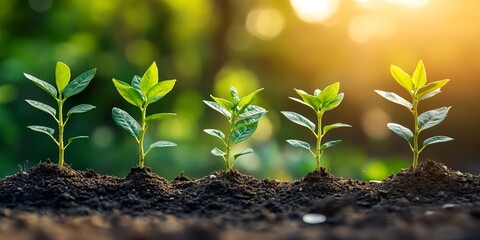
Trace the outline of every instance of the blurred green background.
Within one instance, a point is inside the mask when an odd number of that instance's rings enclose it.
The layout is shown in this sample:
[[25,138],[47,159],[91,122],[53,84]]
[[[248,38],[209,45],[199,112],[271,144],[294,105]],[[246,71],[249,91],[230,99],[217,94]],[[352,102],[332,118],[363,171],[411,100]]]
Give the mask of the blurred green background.
[[202,103],[211,94],[225,96],[230,85],[236,86],[241,95],[261,87],[266,87],[255,103],[266,108],[269,112],[252,138],[237,148],[252,147],[256,153],[237,160],[236,167],[246,174],[285,180],[297,179],[314,169],[315,162],[307,152],[287,145],[285,140],[291,138],[314,141],[309,131],[290,122],[278,113],[282,110],[294,110],[313,118],[309,108],[288,99],[297,88],[312,92],[336,81],[341,82],[341,89],[346,95],[342,105],[324,116],[327,123],[342,122],[351,124],[353,128],[334,131],[327,135],[327,139],[344,139],[342,144],[325,152],[323,163],[337,176],[364,179],[381,179],[411,164],[411,154],[405,142],[388,131],[385,124],[391,120],[411,127],[411,116],[406,109],[385,100],[372,91],[378,89],[405,93],[390,76],[389,68],[392,63],[411,73],[419,60],[424,59],[429,80],[452,79],[442,93],[420,105],[421,111],[447,105],[453,106],[446,121],[437,127],[423,133],[423,138],[438,134],[454,137],[456,141],[432,146],[422,153],[421,160],[434,159],[459,170],[476,173],[480,172],[478,141],[480,130],[476,125],[480,120],[479,84],[480,64],[476,59],[480,52],[479,1],[421,0],[155,0],[1,0],[0,5],[0,176],[14,174],[20,165],[28,168],[47,159],[57,162],[57,148],[46,136],[29,130],[24,126],[36,124],[54,127],[54,122],[48,115],[29,106],[23,99],[27,98],[53,104],[53,99],[23,76],[24,72],[53,83],[55,61],[62,61],[70,65],[73,77],[96,66],[97,74],[86,91],[68,100],[67,108],[80,103],[89,103],[97,106],[96,110],[72,118],[66,129],[66,137],[80,134],[90,135],[91,140],[73,143],[66,152],[66,161],[76,169],[91,168],[101,173],[125,176],[137,162],[135,141],[114,124],[111,118],[111,107],[120,107],[139,117],[138,109],[124,101],[116,92],[111,81],[112,77],[129,82],[135,74],[141,75],[154,60],[158,63],[161,79],[178,79],[173,91],[159,102],[151,106],[150,112],[177,112],[179,117],[170,118],[150,129],[146,142],[169,140],[179,143],[177,148],[155,150],[147,157],[146,164],[159,174],[170,179],[184,171],[186,175],[197,178],[224,167],[224,161],[209,154],[210,150],[221,143],[203,132],[203,128],[225,128],[225,119]]

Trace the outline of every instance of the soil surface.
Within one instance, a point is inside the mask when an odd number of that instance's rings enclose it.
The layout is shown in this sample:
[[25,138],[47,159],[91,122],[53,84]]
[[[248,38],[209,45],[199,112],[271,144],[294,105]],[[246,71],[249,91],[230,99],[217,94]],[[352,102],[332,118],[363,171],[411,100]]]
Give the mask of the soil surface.
[[309,173],[300,180],[292,182],[281,182],[269,179],[260,180],[236,171],[218,171],[200,179],[192,179],[181,175],[170,182],[152,172],[149,168],[132,168],[129,174],[124,178],[101,175],[92,170],[78,171],[67,166],[61,169],[51,163],[42,163],[27,171],[0,179],[0,239],[179,239],[412,239],[480,239],[480,176],[452,170],[440,163],[427,161],[418,166],[417,170],[406,169],[380,182],[368,182],[334,177],[323,169]]

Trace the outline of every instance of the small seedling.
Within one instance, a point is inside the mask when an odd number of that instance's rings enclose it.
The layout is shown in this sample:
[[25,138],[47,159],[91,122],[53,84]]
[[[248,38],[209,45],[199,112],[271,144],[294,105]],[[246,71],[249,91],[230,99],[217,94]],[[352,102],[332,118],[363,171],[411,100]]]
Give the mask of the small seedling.
[[342,140],[337,140],[329,141],[323,144],[322,143],[322,139],[326,133],[335,128],[347,127],[351,127],[349,124],[337,123],[322,127],[322,119],[325,112],[329,111],[339,106],[343,99],[345,93],[339,93],[340,84],[337,82],[328,86],[324,90],[316,89],[313,96],[302,90],[294,89],[301,98],[301,99],[291,97],[289,98],[310,107],[315,111],[317,118],[317,126],[307,118],[295,112],[287,111],[280,112],[291,121],[307,128],[313,133],[316,139],[316,145],[315,152],[312,150],[310,144],[303,141],[292,139],[287,140],[288,143],[294,147],[302,148],[308,150],[315,159],[317,164],[316,171],[320,170],[321,166],[321,157],[325,149],[332,147],[340,143]]
[[114,107],[112,110],[112,116],[115,123],[133,137],[134,137],[138,144],[139,154],[139,159],[138,166],[143,168],[145,156],[154,148],[178,146],[175,143],[167,141],[157,141],[150,145],[146,152],[144,149],[144,140],[147,129],[153,123],[161,120],[167,117],[177,115],[174,113],[158,113],[147,116],[147,107],[151,104],[159,100],[172,90],[175,84],[176,80],[167,80],[159,82],[158,71],[157,65],[154,61],[153,63],[144,74],[143,77],[134,76],[130,85],[124,82],[113,79],[112,80],[117,90],[124,99],[131,104],[139,108],[141,112],[141,120],[140,124],[130,115],[125,111],[119,108]]
[[239,97],[236,89],[231,85],[230,94],[232,99],[231,101],[210,95],[214,101],[210,101],[204,100],[204,103],[213,109],[219,112],[226,117],[229,123],[230,127],[226,136],[222,131],[215,129],[204,129],[204,132],[210,135],[221,139],[225,147],[225,152],[216,147],[210,151],[212,154],[223,158],[226,164],[226,170],[229,171],[232,169],[237,158],[244,155],[252,153],[254,151],[249,148],[239,153],[233,155],[233,161],[230,161],[233,146],[247,139],[254,133],[257,128],[259,120],[265,115],[267,111],[259,106],[251,105],[256,96],[263,88],[255,91],[242,98]]
[[58,166],[63,168],[64,160],[64,153],[66,148],[75,140],[84,138],[88,138],[88,136],[78,136],[70,138],[66,144],[64,142],[64,128],[72,114],[88,112],[96,107],[88,104],[81,104],[73,107],[67,112],[67,116],[65,119],[63,111],[65,101],[69,98],[83,91],[88,85],[96,73],[96,69],[89,70],[83,73],[70,82],[71,74],[69,67],[65,64],[57,61],[55,73],[56,83],[57,88],[56,88],[50,84],[31,75],[24,73],[25,77],[35,83],[39,87],[51,95],[56,100],[58,107],[58,111],[54,108],[46,104],[33,100],[26,99],[26,102],[32,106],[51,115],[58,124],[58,139],[53,136],[55,130],[51,128],[43,126],[28,126],[31,130],[47,134],[57,145],[59,149],[59,159]]
[[448,79],[436,81],[427,84],[427,77],[423,61],[419,61],[419,62],[412,76],[411,76],[398,67],[393,65],[391,67],[391,73],[393,77],[409,94],[413,102],[411,102],[392,92],[387,92],[379,90],[374,90],[380,95],[390,101],[408,108],[413,115],[414,121],[414,130],[413,132],[409,129],[397,123],[388,123],[387,126],[393,132],[407,141],[413,153],[413,168],[417,168],[418,162],[419,154],[424,150],[426,146],[437,143],[446,142],[454,139],[446,136],[436,136],[425,139],[421,148],[419,148],[419,134],[423,131],[439,124],[446,118],[450,107],[443,107],[428,111],[418,115],[418,105],[421,100],[424,100],[434,96],[441,92],[441,88],[449,81]]

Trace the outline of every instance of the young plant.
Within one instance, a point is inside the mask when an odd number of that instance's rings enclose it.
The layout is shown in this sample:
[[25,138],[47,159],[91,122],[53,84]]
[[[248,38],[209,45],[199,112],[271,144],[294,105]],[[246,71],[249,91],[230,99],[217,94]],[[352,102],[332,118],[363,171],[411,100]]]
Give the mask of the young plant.
[[454,139],[446,136],[435,136],[424,140],[421,149],[419,146],[419,134],[423,131],[439,124],[446,118],[450,107],[443,107],[428,111],[418,115],[418,105],[420,101],[432,97],[441,92],[441,88],[449,81],[448,79],[436,81],[427,84],[427,77],[423,61],[419,61],[417,66],[412,76],[411,76],[398,67],[393,65],[391,67],[391,73],[393,77],[409,94],[411,98],[411,102],[392,92],[387,92],[379,90],[374,90],[380,95],[390,101],[403,106],[410,110],[414,119],[414,127],[413,132],[409,129],[397,123],[388,123],[387,126],[393,132],[407,141],[413,153],[413,168],[417,168],[418,162],[419,154],[424,150],[426,146],[437,143],[446,142]]
[[68,139],[67,143],[64,142],[64,128],[72,114],[83,113],[91,110],[96,107],[88,104],[82,104],[72,107],[67,113],[66,119],[64,116],[64,104],[67,99],[83,91],[88,85],[96,73],[96,69],[89,70],[83,73],[70,82],[71,75],[69,67],[65,64],[57,61],[55,73],[56,84],[57,88],[46,82],[24,72],[25,77],[35,83],[39,87],[51,95],[57,101],[58,110],[46,104],[33,100],[26,99],[26,102],[35,108],[45,112],[52,116],[58,125],[58,139],[53,136],[55,130],[51,128],[43,126],[28,126],[31,130],[47,134],[57,145],[59,149],[59,159],[58,166],[63,168],[64,160],[64,153],[66,148],[75,140],[84,138],[88,138],[88,136],[78,136]]
[[147,129],[153,123],[161,120],[167,117],[177,115],[174,113],[158,113],[147,116],[147,107],[151,104],[159,100],[172,90],[175,84],[176,80],[167,80],[159,82],[158,69],[155,62],[153,63],[144,74],[143,77],[134,76],[130,85],[124,82],[113,79],[112,80],[117,90],[124,99],[131,104],[139,108],[141,115],[141,121],[139,123],[125,111],[119,108],[114,107],[112,110],[112,116],[115,123],[133,137],[134,137],[138,144],[139,158],[138,166],[143,168],[145,156],[154,148],[178,146],[175,143],[167,141],[157,141],[150,145],[146,152],[144,149],[144,140]]
[[242,98],[240,98],[236,89],[231,85],[230,94],[232,99],[231,101],[210,95],[214,101],[210,101],[204,100],[204,103],[213,109],[217,111],[227,118],[230,127],[226,135],[222,131],[215,129],[204,129],[204,132],[217,138],[221,139],[225,147],[225,152],[216,147],[210,151],[212,154],[223,158],[226,164],[226,170],[230,171],[233,167],[237,158],[244,155],[252,153],[254,151],[249,148],[239,153],[233,155],[233,161],[230,160],[233,147],[237,144],[247,139],[254,133],[257,128],[259,120],[265,115],[267,111],[259,106],[251,105],[256,96],[263,88],[255,91]]
[[307,118],[297,113],[289,111],[282,111],[281,113],[291,121],[307,128],[313,133],[316,139],[316,147],[314,152],[309,144],[303,141],[292,139],[287,140],[288,143],[294,147],[303,148],[309,151],[316,160],[317,165],[316,170],[320,170],[321,166],[321,157],[325,149],[332,147],[340,143],[342,140],[337,140],[329,141],[323,144],[322,143],[322,139],[326,133],[333,129],[344,127],[351,127],[349,124],[337,123],[322,127],[322,119],[325,112],[329,111],[339,106],[343,99],[345,93],[339,93],[340,84],[337,82],[328,86],[324,90],[316,89],[313,96],[302,90],[294,89],[301,98],[301,99],[290,97],[290,99],[303,104],[311,108],[315,111],[317,118],[317,126]]

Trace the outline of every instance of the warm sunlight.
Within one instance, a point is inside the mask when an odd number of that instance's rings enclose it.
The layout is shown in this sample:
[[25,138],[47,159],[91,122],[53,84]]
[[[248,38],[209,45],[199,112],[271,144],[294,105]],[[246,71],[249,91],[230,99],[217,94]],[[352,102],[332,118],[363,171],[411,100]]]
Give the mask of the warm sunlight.
[[322,22],[328,19],[334,15],[338,9],[340,4],[340,0],[290,0],[291,3],[297,15],[304,21],[312,23],[318,22]]

